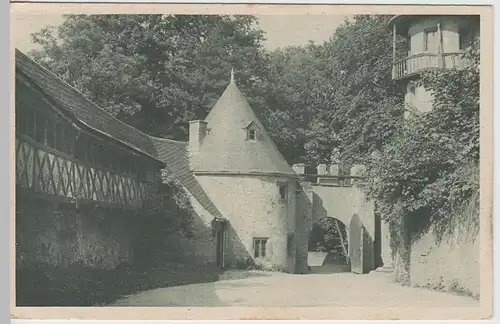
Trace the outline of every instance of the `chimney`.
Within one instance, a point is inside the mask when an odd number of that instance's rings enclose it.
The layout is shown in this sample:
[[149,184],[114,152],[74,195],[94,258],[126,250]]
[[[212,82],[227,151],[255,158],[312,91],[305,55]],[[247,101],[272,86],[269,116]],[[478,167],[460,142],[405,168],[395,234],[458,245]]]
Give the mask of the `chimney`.
[[303,163],[293,164],[292,168],[295,172],[296,173],[300,175],[304,175],[305,173],[305,165]]
[[202,144],[207,132],[207,122],[206,122],[202,120],[196,120],[194,121],[190,121],[189,126],[189,150],[192,152],[198,152]]
[[317,175],[326,175],[327,173],[327,168],[326,164],[319,164],[317,167]]
[[334,165],[330,165],[329,171],[329,175],[334,176],[339,176],[339,166],[336,164],[332,164]]

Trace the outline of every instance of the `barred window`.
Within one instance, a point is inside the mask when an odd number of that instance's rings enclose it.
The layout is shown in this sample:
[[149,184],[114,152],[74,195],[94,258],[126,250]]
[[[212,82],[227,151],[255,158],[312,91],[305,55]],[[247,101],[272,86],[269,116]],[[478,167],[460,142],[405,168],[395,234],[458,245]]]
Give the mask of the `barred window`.
[[266,256],[266,246],[268,239],[269,238],[254,238],[254,245],[253,243],[254,249],[254,257],[257,258],[261,258]]

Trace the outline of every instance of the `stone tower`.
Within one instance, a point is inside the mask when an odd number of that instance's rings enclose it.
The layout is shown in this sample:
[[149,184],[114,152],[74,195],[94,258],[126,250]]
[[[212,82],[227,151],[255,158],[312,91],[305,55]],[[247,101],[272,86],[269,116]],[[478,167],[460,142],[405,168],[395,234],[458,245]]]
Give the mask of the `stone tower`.
[[[427,69],[442,68],[463,68],[468,62],[462,58],[462,54],[475,38],[479,38],[479,16],[451,16],[397,15],[390,20],[390,25],[393,30],[393,63],[392,76],[393,80],[403,87],[405,95],[405,104],[408,109],[413,109],[420,112],[429,112],[432,108],[432,95],[422,86],[410,81],[418,79],[421,72]],[[401,36],[406,40],[402,42],[398,41]]]
[[249,259],[268,266],[278,266],[291,272],[295,271],[296,192],[297,188],[297,175],[283,157],[237,86],[233,74],[230,83],[204,121],[191,121],[189,133],[189,147],[191,170],[208,195],[229,223],[225,230],[224,247],[225,266],[230,267]]

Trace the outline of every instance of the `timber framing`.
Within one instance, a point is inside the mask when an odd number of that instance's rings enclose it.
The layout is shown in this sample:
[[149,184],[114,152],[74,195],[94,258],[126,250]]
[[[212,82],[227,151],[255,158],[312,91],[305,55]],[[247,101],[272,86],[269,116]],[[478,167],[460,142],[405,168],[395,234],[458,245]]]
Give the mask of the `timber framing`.
[[[109,208],[132,209],[142,208],[149,186],[160,179],[161,169],[165,167],[165,163],[157,158],[151,138],[135,129],[127,133],[125,139],[140,138],[132,144],[89,124],[88,121],[112,129],[125,130],[129,128],[81,95],[75,95],[69,85],[64,83],[19,52],[16,52],[16,103],[15,110],[16,122],[15,153],[16,193],[20,195],[41,198],[58,203],[68,203],[80,206],[89,205]],[[66,106],[61,104],[61,100],[66,100],[66,104],[74,104],[88,120],[83,120]],[[55,99],[54,97],[65,95],[72,92],[72,98]],[[142,148],[133,144],[148,143],[152,145]]]

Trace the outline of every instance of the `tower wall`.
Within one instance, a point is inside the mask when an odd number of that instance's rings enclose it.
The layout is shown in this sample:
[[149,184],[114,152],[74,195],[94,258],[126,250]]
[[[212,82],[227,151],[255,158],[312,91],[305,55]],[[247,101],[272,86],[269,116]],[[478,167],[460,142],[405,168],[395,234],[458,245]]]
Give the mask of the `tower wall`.
[[459,35],[460,19],[457,17],[430,17],[415,22],[408,28],[408,33],[411,43],[411,50],[409,54],[413,55],[421,53],[436,53],[438,49],[429,49],[426,51],[424,46],[425,40],[425,31],[432,28],[436,28],[439,22],[442,35],[442,53],[455,52],[459,51]]
[[408,83],[404,86],[406,86],[405,99],[405,103],[406,107],[410,109],[414,109],[420,112],[429,112],[432,108],[433,102],[433,98],[432,93],[424,88],[424,86],[419,85],[415,85]]
[[[440,16],[436,17],[427,17],[412,22],[408,29],[407,35],[409,42],[408,57],[413,57],[421,55],[428,55],[421,58],[407,61],[410,66],[406,67],[410,70],[416,69],[413,64],[421,65],[420,69],[425,66],[434,67],[439,67],[438,46],[440,44],[443,55],[442,62],[443,66],[447,68],[458,67],[462,67],[464,64],[459,54],[463,49],[460,48],[460,43],[462,28],[469,25],[464,25],[468,22],[459,16]],[[400,81],[405,90],[405,105],[409,108],[413,108],[421,112],[429,112],[432,108],[432,93],[427,90],[422,86],[416,86],[411,84],[406,78]],[[426,32],[433,29],[436,31],[436,37],[434,42],[429,42],[426,49]],[[473,38],[479,38],[479,29],[474,27],[473,34]],[[466,27],[464,30],[470,31],[470,28]],[[440,33],[437,31],[439,23]],[[432,54],[435,56],[428,56]]]
[[[226,258],[226,266],[233,267],[249,258],[253,258],[256,263],[261,263],[267,266],[279,266],[283,268],[287,268],[290,272],[294,271],[293,250],[289,253],[287,247],[288,234],[294,234],[295,230],[296,199],[295,195],[296,183],[290,179],[271,176],[225,175],[218,174],[214,175],[201,175],[196,177],[215,205],[225,217],[229,220],[230,226],[226,232],[225,252]],[[268,238],[265,258],[254,258],[254,238]],[[287,200],[280,199],[279,183],[287,183]]]

